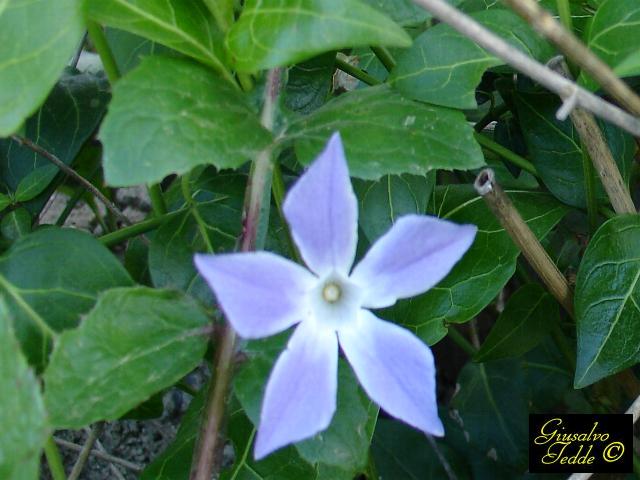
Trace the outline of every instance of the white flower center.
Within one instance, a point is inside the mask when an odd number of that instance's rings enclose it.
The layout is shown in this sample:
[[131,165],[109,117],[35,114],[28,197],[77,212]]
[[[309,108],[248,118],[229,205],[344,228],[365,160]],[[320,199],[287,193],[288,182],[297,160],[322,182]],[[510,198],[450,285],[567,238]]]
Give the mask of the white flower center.
[[318,285],[310,292],[310,298],[311,316],[320,324],[330,328],[337,329],[346,323],[357,319],[358,311],[361,307],[363,295],[360,287],[350,281],[346,278],[335,272],[334,272],[319,280]]

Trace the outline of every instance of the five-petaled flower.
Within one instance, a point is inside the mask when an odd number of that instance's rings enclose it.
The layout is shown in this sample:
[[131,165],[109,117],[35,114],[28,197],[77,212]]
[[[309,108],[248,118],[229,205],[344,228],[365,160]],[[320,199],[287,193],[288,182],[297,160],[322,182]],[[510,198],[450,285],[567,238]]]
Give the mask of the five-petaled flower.
[[275,365],[266,386],[254,454],[259,459],[285,445],[305,439],[327,428],[336,409],[338,345],[342,350],[365,391],[387,413],[429,434],[440,436],[445,433],[437,412],[434,360],[430,349],[412,333],[394,324],[379,319],[368,310],[391,306],[398,300],[425,292],[441,280],[472,244],[476,231],[473,225],[459,225],[429,216],[409,215],[399,218],[388,232],[375,242],[363,259],[351,270],[356,251],[357,235],[357,201],[352,188],[340,136],[336,132],[325,149],[291,189],[284,203],[284,212],[296,244],[309,269],[271,253],[261,252],[195,256],[195,264],[215,293],[218,302],[231,324],[243,338],[258,338],[272,335],[299,323]]

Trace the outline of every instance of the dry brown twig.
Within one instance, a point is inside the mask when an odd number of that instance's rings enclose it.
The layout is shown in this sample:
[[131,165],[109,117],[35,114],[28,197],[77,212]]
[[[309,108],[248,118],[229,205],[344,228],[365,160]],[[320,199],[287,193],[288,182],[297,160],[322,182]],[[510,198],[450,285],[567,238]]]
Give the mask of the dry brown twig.
[[448,4],[445,0],[414,0],[414,2],[429,11],[436,17],[510,65],[517,70],[531,78],[559,96],[564,102],[570,102],[570,106],[578,106],[616,125],[634,135],[640,137],[640,120],[572,82],[513,47],[501,38],[481,25],[466,14]]

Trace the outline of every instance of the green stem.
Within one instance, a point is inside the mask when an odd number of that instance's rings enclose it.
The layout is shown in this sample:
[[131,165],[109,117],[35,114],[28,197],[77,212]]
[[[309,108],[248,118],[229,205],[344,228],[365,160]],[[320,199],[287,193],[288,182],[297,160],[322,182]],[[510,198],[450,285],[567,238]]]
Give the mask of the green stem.
[[50,436],[45,443],[44,448],[45,457],[53,480],[66,480],[67,478],[64,468],[61,455],[58,448],[53,439],[54,438]]
[[[55,225],[61,227],[62,227],[73,210],[86,191],[86,189],[81,185],[74,190],[65,207],[63,211],[60,215],[56,221]],[[96,167],[93,171],[87,178],[89,182],[93,183],[100,167]]]
[[382,82],[360,69],[337,57],[336,56],[335,63],[336,67],[342,71],[367,84],[368,85],[377,85],[382,83]]
[[447,334],[452,341],[470,356],[472,357],[476,354],[477,350],[461,333],[456,330],[454,326],[449,326],[448,329],[448,334]]
[[608,219],[610,219],[614,218],[617,214],[611,209],[607,207],[601,205],[598,210],[599,213],[603,216]]
[[281,169],[278,162],[274,162],[273,169],[272,192],[277,208],[280,219],[285,229],[287,242],[292,258],[298,263],[303,264],[302,259],[294,242],[283,211],[283,204],[285,193],[285,187]]
[[590,157],[583,145],[582,154],[582,159],[584,179],[585,190],[587,205],[587,214],[590,233],[594,234],[597,229],[598,223],[598,201],[596,195],[595,171]]
[[251,75],[243,73],[237,73],[237,77],[240,84],[241,88],[244,92],[249,92],[253,90],[254,84],[253,80],[251,76]]
[[388,72],[391,72],[396,65],[396,61],[388,50],[384,47],[371,47],[371,49],[376,56],[380,61]]
[[569,0],[556,0],[557,9],[559,13],[560,20],[563,25],[567,30],[572,31],[573,29],[573,25],[571,11],[570,7]]
[[181,187],[184,199],[196,221],[200,235],[205,244],[207,250],[210,254],[214,252],[213,246],[210,241],[207,231],[207,226],[198,209],[197,202],[194,201],[190,185],[190,173],[188,172],[181,177]]
[[539,178],[539,175],[534,165],[524,158],[485,136],[485,135],[475,132],[474,137],[481,146],[494,153],[531,174]]
[[161,225],[167,220],[174,217],[189,211],[189,208],[187,207],[159,216],[128,226],[102,236],[97,239],[104,245],[108,247],[118,244],[134,237],[155,229]]
[[93,21],[87,21],[87,28],[89,36],[103,64],[104,70],[112,86],[120,77],[120,72],[112,52],[109,46],[105,35],[102,26]]
[[156,216],[160,216],[167,213],[167,207],[162,190],[161,185],[157,183],[148,186],[148,191],[152,206],[153,211]]

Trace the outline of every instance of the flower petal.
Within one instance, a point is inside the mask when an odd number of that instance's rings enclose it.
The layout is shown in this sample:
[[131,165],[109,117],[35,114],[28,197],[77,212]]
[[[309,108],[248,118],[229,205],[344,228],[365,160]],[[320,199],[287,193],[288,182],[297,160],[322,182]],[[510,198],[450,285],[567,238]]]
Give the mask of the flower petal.
[[234,329],[244,338],[259,338],[279,332],[302,320],[308,309],[306,305],[306,291],[315,286],[315,277],[305,269],[290,261],[268,252],[244,253],[213,255],[197,254],[194,259],[197,268],[216,295],[217,300]]
[[318,327],[314,321],[306,321],[299,325],[289,341],[287,349],[280,355],[273,369],[267,384],[261,412],[261,418],[254,449],[254,455],[257,461],[281,447],[310,437],[328,427],[336,408],[338,351],[335,331]]
[[320,276],[327,274],[334,269],[343,274],[348,274],[354,259],[357,240],[357,201],[349,177],[348,169],[339,133],[334,133],[325,149],[310,166],[288,193],[283,206],[284,213],[290,226],[292,235],[306,263],[310,269]]
[[437,412],[435,368],[432,353],[426,345],[409,331],[391,323],[378,319],[368,310],[361,310],[358,321],[338,331],[339,342],[348,360],[369,397],[389,414],[427,433],[438,436],[444,435],[444,429]]
[[460,225],[433,217],[418,215],[407,215],[399,219],[388,232],[378,239],[352,273],[351,280],[363,287],[365,291],[364,306],[371,308],[380,308],[392,305],[399,299],[413,296],[425,292],[444,278],[473,243],[477,229],[474,225]]

